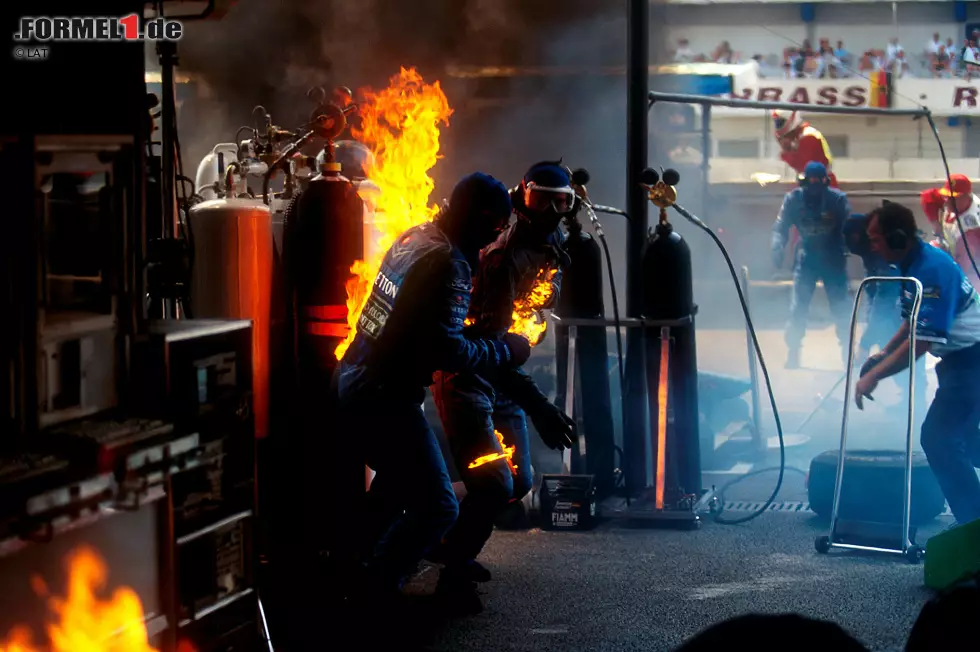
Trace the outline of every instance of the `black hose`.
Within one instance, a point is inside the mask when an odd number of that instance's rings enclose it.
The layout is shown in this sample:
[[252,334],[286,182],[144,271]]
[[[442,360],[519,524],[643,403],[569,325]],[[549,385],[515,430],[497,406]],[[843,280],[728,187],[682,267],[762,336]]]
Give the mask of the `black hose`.
[[[763,506],[747,516],[730,520],[721,519],[721,512],[716,513],[715,522],[726,525],[733,525],[745,523],[754,519],[766,512],[774,502],[782,486],[786,468],[785,461],[785,445],[782,427],[768,371],[744,294],[735,267],[725,246],[711,228],[679,206],[675,205],[675,209],[708,234],[720,250],[730,271],[751,338],[755,349],[765,382],[769,401],[773,412],[779,443],[780,459],[779,466],[758,471],[778,470],[778,476],[775,488]],[[725,486],[725,489],[735,483],[731,482]],[[742,476],[738,481],[745,480]]]

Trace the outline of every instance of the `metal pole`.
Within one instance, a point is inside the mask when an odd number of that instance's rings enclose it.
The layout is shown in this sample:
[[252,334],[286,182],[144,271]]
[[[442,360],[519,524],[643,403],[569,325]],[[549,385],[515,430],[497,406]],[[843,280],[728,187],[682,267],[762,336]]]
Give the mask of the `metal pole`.
[[703,95],[679,94],[669,93],[649,92],[649,107],[658,102],[689,104],[697,104],[703,106],[722,106],[732,108],[773,110],[780,109],[817,113],[856,115],[925,118],[931,117],[931,112],[927,108],[909,109],[894,109],[867,107],[830,106],[809,104],[732,99]]
[[701,106],[702,111],[701,118],[702,154],[702,161],[701,166],[703,178],[702,192],[701,215],[707,214],[710,192],[710,159],[712,151],[712,146],[710,126],[711,120],[711,108],[709,105]]
[[[647,197],[640,183],[640,176],[647,164],[649,129],[648,121],[650,0],[629,0],[627,83],[627,212],[630,216],[627,235],[626,262],[627,285],[626,310],[628,318],[640,318],[642,311],[642,256],[647,237]],[[643,386],[645,362],[643,356],[643,332],[637,328],[628,331],[625,373],[626,383],[622,389],[627,405],[626,415],[628,422],[623,424],[624,464],[628,487],[639,488],[644,486],[645,474],[642,465],[626,461],[644,459],[645,408]]]
[[[761,436],[761,423],[757,356],[748,322],[746,322],[746,330],[750,384],[752,422],[751,427],[754,449],[761,459],[767,449],[766,443]],[[749,304],[749,290],[750,286],[749,271],[747,266],[741,266],[741,281],[747,308]]]

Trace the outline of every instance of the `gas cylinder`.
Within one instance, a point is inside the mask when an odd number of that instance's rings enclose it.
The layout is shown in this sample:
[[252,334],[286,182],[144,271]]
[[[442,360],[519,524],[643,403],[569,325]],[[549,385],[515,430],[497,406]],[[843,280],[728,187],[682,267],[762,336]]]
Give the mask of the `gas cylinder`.
[[189,211],[188,219],[193,235],[194,259],[191,284],[191,313],[194,318],[235,319],[248,319],[253,321],[253,408],[257,438],[268,435],[270,400],[270,343],[273,278],[273,246],[271,212],[261,201],[245,198],[207,200],[194,206]]
[[340,164],[325,160],[318,176],[311,180],[305,190],[294,198],[286,210],[283,229],[283,264],[289,296],[291,300],[297,370],[302,393],[326,391],[337,362],[334,351],[348,334],[347,285],[353,263],[363,258],[364,244],[363,219],[363,203],[354,185],[340,173]]
[[652,450],[659,456],[660,403],[666,394],[667,407],[665,464],[658,466],[665,471],[664,485],[674,497],[698,493],[701,489],[701,472],[696,345],[694,316],[697,311],[693,294],[692,258],[689,246],[666,219],[662,219],[648,241],[642,258],[643,280],[643,318],[668,323],[645,329],[649,407],[654,426]]
[[[578,326],[576,330],[576,351],[577,386],[574,418],[581,421],[585,435],[585,460],[581,459],[578,448],[573,449],[571,462],[573,473],[586,473],[595,476],[597,497],[605,498],[613,493],[615,486],[615,447],[609,376],[610,372],[607,336],[607,329],[603,326]],[[589,234],[584,232],[576,220],[570,224],[564,247],[571,262],[562,272],[561,290],[555,311],[563,318],[604,318],[603,273],[603,258],[600,244]],[[569,329],[559,324],[556,329],[557,405],[565,406],[567,386],[569,343]]]

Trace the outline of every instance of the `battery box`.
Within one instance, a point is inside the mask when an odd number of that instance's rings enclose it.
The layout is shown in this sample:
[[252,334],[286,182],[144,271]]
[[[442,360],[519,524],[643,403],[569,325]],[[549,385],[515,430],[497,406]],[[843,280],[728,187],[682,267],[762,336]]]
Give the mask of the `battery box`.
[[540,492],[540,506],[543,529],[556,530],[589,530],[595,527],[597,520],[597,508],[594,475],[569,475],[547,474],[542,476]]

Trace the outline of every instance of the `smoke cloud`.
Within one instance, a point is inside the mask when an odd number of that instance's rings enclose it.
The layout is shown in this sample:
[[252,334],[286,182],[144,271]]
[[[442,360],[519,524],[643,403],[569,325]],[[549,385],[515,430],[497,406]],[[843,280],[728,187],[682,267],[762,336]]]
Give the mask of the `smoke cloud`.
[[[456,112],[444,137],[443,158],[433,171],[437,184],[437,200],[448,194],[455,179],[475,169],[484,169],[512,186],[535,161],[562,157],[569,166],[589,168],[592,178],[590,192],[597,202],[625,207],[626,86],[624,74],[573,74],[508,78],[460,79],[449,76],[448,66],[511,65],[575,69],[626,66],[626,3],[579,0],[526,2],[519,0],[420,0],[410,3],[393,3],[382,0],[314,0],[298,3],[240,0],[223,19],[190,24],[180,46],[180,69],[206,87],[205,99],[186,104],[181,113],[180,133],[187,167],[195,165],[217,142],[230,142],[239,126],[253,124],[252,109],[261,103],[277,123],[289,129],[307,121],[312,105],[305,93],[313,86],[382,86],[402,66],[418,68],[427,81],[439,80]],[[703,319],[717,313],[733,324],[741,323],[730,282],[724,276],[698,293]],[[724,273],[720,256],[707,237],[684,224],[679,226],[693,248],[697,280]],[[613,255],[620,303],[624,306],[626,227],[621,216],[601,216]],[[699,209],[700,179],[685,177],[679,186],[682,202]],[[651,34],[651,53],[666,46],[655,30]],[[670,162],[651,159],[650,164],[668,167]],[[606,292],[607,313],[611,307],[611,296]]]

